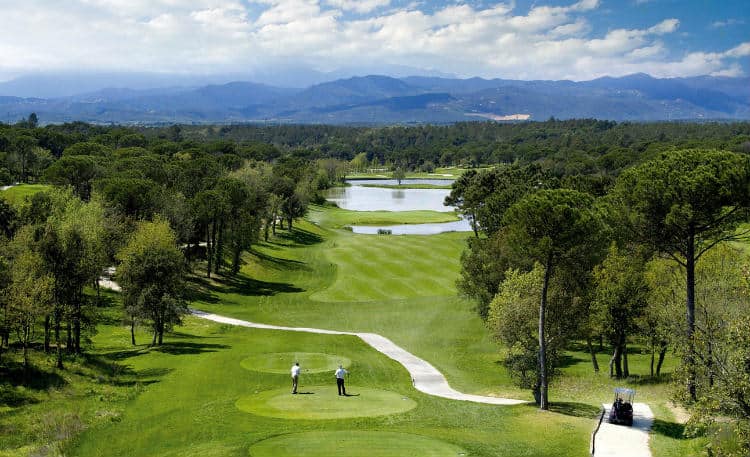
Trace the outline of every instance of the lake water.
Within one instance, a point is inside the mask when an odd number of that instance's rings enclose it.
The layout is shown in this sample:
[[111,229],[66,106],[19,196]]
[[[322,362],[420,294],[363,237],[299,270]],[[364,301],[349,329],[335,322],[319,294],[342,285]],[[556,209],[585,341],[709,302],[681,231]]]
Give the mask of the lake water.
[[[397,185],[396,180],[351,180],[348,187],[330,189],[327,198],[342,208],[355,211],[402,211],[427,210],[443,212],[449,211],[453,208],[443,205],[446,196],[450,193],[450,189],[392,189],[386,188],[364,187],[364,184]],[[452,231],[470,231],[471,227],[466,219],[447,223],[412,224],[385,226],[352,226],[353,233],[370,234],[376,234],[379,229],[388,229],[395,235],[405,234],[428,235]],[[451,184],[452,180],[429,179],[425,180],[412,179],[402,180],[402,184],[422,184],[445,185]]]

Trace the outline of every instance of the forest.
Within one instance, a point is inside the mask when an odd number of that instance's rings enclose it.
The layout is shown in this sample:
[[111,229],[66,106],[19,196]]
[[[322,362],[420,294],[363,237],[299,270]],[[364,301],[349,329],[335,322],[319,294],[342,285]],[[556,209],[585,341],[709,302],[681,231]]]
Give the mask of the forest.
[[117,266],[116,277],[122,288],[122,319],[129,324],[134,345],[136,326],[149,327],[154,346],[187,314],[191,276],[237,275],[244,255],[259,240],[305,216],[311,203],[324,204],[323,190],[343,183],[346,173],[379,170],[431,173],[438,167],[466,168],[446,201],[473,224],[461,262],[458,290],[475,301],[477,312],[508,352],[503,362],[519,386],[532,390],[539,408],[549,409],[548,388],[568,348],[582,344],[592,352],[592,370],[600,370],[592,348],[605,342],[613,349],[607,370],[612,377],[627,379],[629,346],[644,345],[651,354],[651,376],[657,378],[668,350],[680,357],[680,367],[673,376],[675,399],[690,407],[689,433],[709,435],[715,455],[746,456],[750,450],[750,260],[747,249],[750,202],[750,123],[621,123],[587,120],[510,123],[461,123],[449,126],[385,127],[276,126],[174,126],[131,128],[74,123],[40,127],[36,114],[20,122],[0,125],[0,185],[44,184],[45,190],[11,202],[0,199],[0,371],[7,382],[23,384],[34,372],[29,352],[49,353],[58,368],[85,352],[100,317],[99,278],[106,267]]

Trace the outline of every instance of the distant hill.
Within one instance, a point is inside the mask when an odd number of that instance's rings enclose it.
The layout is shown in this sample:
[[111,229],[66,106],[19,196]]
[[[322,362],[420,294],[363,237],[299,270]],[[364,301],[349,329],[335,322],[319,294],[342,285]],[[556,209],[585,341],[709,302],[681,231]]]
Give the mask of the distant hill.
[[158,88],[111,88],[63,97],[26,98],[8,94],[0,99],[0,120],[15,121],[35,111],[43,123],[79,120],[91,122],[146,123],[176,122],[190,123],[255,122],[352,124],[439,123],[484,119],[529,119],[534,120],[580,118],[638,121],[719,119],[750,119],[750,78],[705,77],[658,79],[645,74],[635,74],[619,78],[606,77],[584,82],[562,81],[523,81],[479,78],[461,79],[421,76],[398,78],[376,75],[346,78],[317,84],[303,89],[292,89],[241,81],[192,87],[169,85]]

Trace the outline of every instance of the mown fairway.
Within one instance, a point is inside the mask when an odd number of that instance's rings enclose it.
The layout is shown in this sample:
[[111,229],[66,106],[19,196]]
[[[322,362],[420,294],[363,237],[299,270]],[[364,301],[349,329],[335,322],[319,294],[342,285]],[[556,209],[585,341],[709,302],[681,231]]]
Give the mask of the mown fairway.
[[18,204],[22,202],[24,198],[45,190],[49,190],[51,186],[43,184],[22,184],[10,188],[0,192],[0,198],[3,198],[11,204]]

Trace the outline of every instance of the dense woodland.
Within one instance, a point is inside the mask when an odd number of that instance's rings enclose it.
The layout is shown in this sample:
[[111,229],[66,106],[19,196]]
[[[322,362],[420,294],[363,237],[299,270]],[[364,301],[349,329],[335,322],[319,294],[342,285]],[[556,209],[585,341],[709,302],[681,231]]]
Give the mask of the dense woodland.
[[116,278],[123,288],[123,319],[132,327],[149,326],[156,346],[187,311],[186,280],[191,275],[233,275],[239,272],[243,254],[259,239],[305,215],[310,202],[322,203],[321,190],[340,183],[347,172],[375,169],[431,171],[438,166],[474,167],[457,180],[447,201],[473,223],[458,283],[460,291],[477,302],[477,311],[508,351],[504,362],[520,385],[532,389],[541,408],[549,408],[548,388],[564,351],[573,344],[602,345],[605,341],[613,351],[608,370],[612,377],[628,377],[628,346],[644,346],[652,353],[652,376],[657,378],[668,350],[680,356],[681,366],[673,378],[676,394],[694,413],[690,431],[713,436],[715,455],[747,455],[750,450],[750,326],[747,297],[750,292],[750,260],[743,249],[750,205],[750,124],[617,123],[591,120],[507,124],[467,123],[445,126],[354,128],[319,126],[255,126],[128,128],[77,123],[39,127],[35,114],[14,125],[0,124],[0,183],[45,183],[59,186],[13,205],[0,200],[0,363],[5,365],[4,351],[23,352],[24,369],[29,370],[28,351],[53,353],[61,370],[67,358],[84,352],[97,323],[98,278],[105,267],[117,266]]

